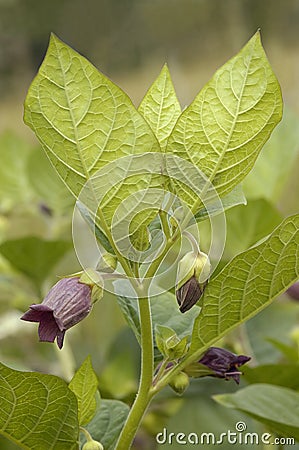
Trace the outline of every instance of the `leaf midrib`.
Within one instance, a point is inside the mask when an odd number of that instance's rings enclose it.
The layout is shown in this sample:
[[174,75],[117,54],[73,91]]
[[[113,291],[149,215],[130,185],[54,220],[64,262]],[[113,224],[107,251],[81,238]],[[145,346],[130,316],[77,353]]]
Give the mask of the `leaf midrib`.
[[[241,91],[239,98],[237,103],[236,110],[231,127],[226,143],[223,148],[222,152],[220,152],[219,158],[211,174],[208,179],[212,184],[218,172],[220,166],[226,153],[234,131],[238,116],[239,116],[240,106],[242,99],[243,94],[246,84],[246,80],[247,80],[250,63],[251,64],[253,49],[249,61],[247,65],[247,69],[245,74]],[[201,113],[200,115],[202,128],[205,134],[206,135],[202,120],[202,108],[204,103],[202,100],[201,107]],[[208,183],[206,183],[204,187],[201,195],[204,196],[208,187]]]
[[[71,106],[70,100],[68,94],[66,85],[67,85],[66,81],[65,74],[61,61],[61,57],[58,57],[58,60],[62,75],[64,84],[64,91],[71,119],[76,142],[77,152],[81,165],[82,166],[85,178],[87,181],[89,178],[89,173],[87,167],[83,158],[82,157],[82,149],[79,138],[77,129],[76,124]],[[56,41],[54,41],[55,43],[56,51],[59,56],[60,54]],[[92,87],[90,84],[90,80],[86,77],[90,86],[91,91],[92,91]]]

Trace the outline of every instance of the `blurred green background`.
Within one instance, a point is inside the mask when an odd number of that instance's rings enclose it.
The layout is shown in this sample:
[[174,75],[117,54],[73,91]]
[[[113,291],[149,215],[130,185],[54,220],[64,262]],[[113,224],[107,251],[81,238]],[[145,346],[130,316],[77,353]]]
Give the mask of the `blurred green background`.
[[[139,350],[132,333],[127,327],[112,295],[107,294],[89,317],[67,334],[65,348],[59,353],[55,345],[38,343],[36,326],[21,322],[19,318],[31,303],[38,302],[59,276],[79,270],[71,239],[71,225],[73,200],[53,171],[32,133],[22,122],[23,102],[30,84],[45,54],[51,31],[90,60],[97,67],[125,90],[137,106],[165,62],[167,61],[182,107],[189,104],[216,69],[232,57],[260,27],[267,55],[281,85],[285,104],[284,118],[260,156],[256,166],[243,185],[249,206],[238,206],[227,213],[228,235],[224,258],[228,260],[272,231],[283,217],[298,211],[299,180],[298,176],[299,150],[299,2],[295,0],[83,0],[0,0],[0,310],[0,360],[11,367],[23,370],[36,370],[58,375],[68,379],[87,355],[91,354],[103,397],[116,398],[131,402],[137,387],[139,360]],[[216,393],[235,391],[236,385],[219,380],[194,381],[183,400],[167,389],[153,404],[136,441],[135,450],[156,449],[154,435],[167,425],[169,431],[221,432],[233,427],[238,420],[244,420],[244,416],[215,404],[210,396]],[[256,364],[292,364],[298,367],[298,345],[293,332],[298,324],[299,304],[283,295],[276,303],[222,343],[236,350],[247,348]],[[0,437],[0,449],[11,450],[17,448]],[[249,432],[260,426],[245,418]],[[241,383],[251,382],[250,376],[246,375]],[[176,449],[175,444],[159,447]],[[299,385],[291,386],[298,391]]]

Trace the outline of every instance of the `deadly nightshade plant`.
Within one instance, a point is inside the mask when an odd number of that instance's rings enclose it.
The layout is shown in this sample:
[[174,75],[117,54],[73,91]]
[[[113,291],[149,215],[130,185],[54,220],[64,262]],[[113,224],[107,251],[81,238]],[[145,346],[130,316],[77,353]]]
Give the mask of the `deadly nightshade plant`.
[[[237,55],[220,68],[187,108],[182,112],[166,65],[136,109],[127,95],[88,61],[53,35],[44,61],[28,92],[25,104],[25,123],[32,128],[57,172],[77,200],[77,209],[94,232],[95,244],[99,249],[99,263],[92,268],[104,284],[104,288],[115,293],[119,305],[141,348],[141,376],[137,395],[130,408],[120,401],[101,399],[97,388],[98,382],[88,356],[68,386],[57,377],[19,372],[1,366],[2,378],[13,395],[9,401],[2,396],[4,407],[0,419],[0,431],[23,448],[76,449],[83,445],[84,437],[79,444],[79,426],[87,441],[83,448],[129,450],[144,415],[154,396],[169,384],[180,394],[188,387],[190,377],[210,376],[239,381],[241,366],[249,361],[250,355],[237,355],[212,345],[229,332],[263,309],[298,279],[299,215],[287,218],[268,236],[250,249],[236,256],[215,276],[214,271],[221,257],[221,245],[217,255],[212,240],[205,254],[200,246],[197,224],[208,219],[213,229],[215,216],[222,226],[213,230],[225,240],[224,210],[246,202],[240,184],[253,166],[264,144],[282,117],[282,101],[279,85],[264,52],[257,32]],[[68,277],[59,281],[49,292],[42,303],[32,305],[22,319],[39,322],[39,340],[55,341],[62,347],[65,331],[85,317],[91,308],[91,285],[84,283],[84,278]],[[24,412],[21,405],[17,408],[18,398],[25,395],[34,420],[28,425],[10,426]],[[74,243],[80,261],[74,222]],[[30,391],[24,393],[23,384],[30,383]]]

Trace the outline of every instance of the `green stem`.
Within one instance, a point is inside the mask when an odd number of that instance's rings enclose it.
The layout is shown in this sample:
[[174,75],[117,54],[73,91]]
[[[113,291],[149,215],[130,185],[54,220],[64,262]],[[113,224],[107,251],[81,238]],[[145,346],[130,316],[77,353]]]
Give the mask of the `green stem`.
[[[138,300],[141,332],[141,374],[138,392],[129,414],[126,422],[123,428],[116,445],[116,450],[126,450],[130,449],[138,428],[152,397],[150,393],[153,377],[153,340],[151,314],[149,298],[143,294]],[[141,291],[142,287],[138,289]]]
[[84,434],[87,441],[91,441],[93,440],[91,435],[90,434],[87,430],[87,429],[84,428],[80,426],[80,432],[82,432]]
[[163,360],[157,374],[156,374],[154,379],[153,382],[153,386],[155,386],[161,378],[163,375],[169,361],[169,358],[167,358]]
[[163,210],[160,210],[159,212],[159,216],[160,218],[163,231],[167,241],[168,240],[169,240],[171,236],[170,229],[167,217],[167,213]]
[[134,275],[130,266],[128,262],[119,251],[117,246],[115,245],[113,237],[109,228],[107,224],[104,216],[101,210],[99,209],[97,214],[101,223],[101,227],[106,235],[116,255],[118,260],[122,266],[126,274],[130,277],[134,277]]

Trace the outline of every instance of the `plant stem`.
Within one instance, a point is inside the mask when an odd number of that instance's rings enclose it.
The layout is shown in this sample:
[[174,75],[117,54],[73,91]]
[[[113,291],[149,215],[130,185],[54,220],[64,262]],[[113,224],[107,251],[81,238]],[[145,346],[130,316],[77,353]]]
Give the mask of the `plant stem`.
[[161,222],[162,227],[166,240],[169,240],[171,236],[169,225],[167,217],[167,213],[163,210],[160,210],[159,213],[159,215]]
[[[135,435],[152,397],[150,394],[150,390],[153,378],[153,339],[151,314],[149,298],[143,294],[138,299],[140,321],[141,333],[141,374],[138,392],[129,414],[126,422],[123,428],[116,445],[116,450],[126,450],[130,449]],[[140,292],[143,288],[139,288]]]

